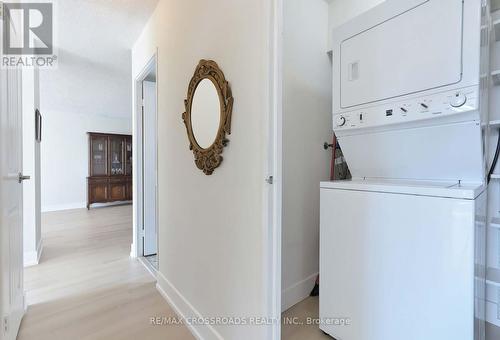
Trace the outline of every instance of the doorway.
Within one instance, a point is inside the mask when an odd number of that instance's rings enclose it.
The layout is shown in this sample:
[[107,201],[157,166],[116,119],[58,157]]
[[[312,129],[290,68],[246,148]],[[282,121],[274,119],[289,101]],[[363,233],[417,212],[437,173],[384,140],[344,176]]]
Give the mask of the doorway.
[[319,183],[330,179],[331,172],[332,152],[328,147],[333,139],[331,115],[332,97],[332,60],[329,51],[329,4],[324,1],[293,0],[289,1],[275,0],[274,29],[275,34],[272,38],[274,43],[273,73],[275,82],[273,98],[275,102],[272,131],[274,137],[270,152],[274,157],[277,197],[272,203],[274,246],[270,253],[275,254],[271,274],[274,279],[272,298],[273,308],[277,319],[281,316],[281,321],[274,330],[273,339],[329,339],[319,328],[319,300],[316,289],[319,269],[319,210],[320,206]]
[[141,73],[136,79],[137,107],[136,117],[137,129],[138,184],[137,221],[136,225],[138,238],[137,243],[137,255],[147,261],[142,262],[148,267],[154,271],[158,271],[158,237],[157,170],[157,59],[155,54],[150,60]]

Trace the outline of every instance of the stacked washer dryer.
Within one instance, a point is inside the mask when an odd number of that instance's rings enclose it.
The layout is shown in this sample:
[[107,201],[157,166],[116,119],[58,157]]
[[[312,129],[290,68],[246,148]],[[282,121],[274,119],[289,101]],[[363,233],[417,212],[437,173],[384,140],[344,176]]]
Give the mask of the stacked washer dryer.
[[483,122],[487,121],[487,103],[489,44],[489,13],[487,0],[388,0],[335,30],[333,43],[334,75],[333,127],[353,177],[351,181],[321,182],[320,273],[321,280],[320,303],[321,329],[338,340],[476,340],[484,338],[486,175]]

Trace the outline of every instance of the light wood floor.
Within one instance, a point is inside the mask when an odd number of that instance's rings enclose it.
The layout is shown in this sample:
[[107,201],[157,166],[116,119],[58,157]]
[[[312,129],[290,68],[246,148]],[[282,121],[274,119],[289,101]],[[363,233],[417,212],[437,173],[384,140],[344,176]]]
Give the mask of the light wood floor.
[[[318,325],[307,325],[307,318],[319,319],[319,297],[309,297],[286,311],[282,315],[283,320],[282,329],[282,334],[281,338],[284,340],[330,340],[334,339],[325,334],[320,330]],[[298,317],[297,321],[305,323],[302,325],[298,325],[291,322],[286,323],[286,319],[291,320]]]
[[155,326],[150,323],[150,317],[172,317],[176,315],[155,288],[155,281],[139,262],[129,257],[132,237],[132,209],[130,205],[90,210],[76,210],[43,214],[42,231],[44,246],[40,265],[25,269],[25,286],[29,307],[22,323],[18,340],[105,340],[170,339],[175,340],[194,339],[186,327],[170,325]]

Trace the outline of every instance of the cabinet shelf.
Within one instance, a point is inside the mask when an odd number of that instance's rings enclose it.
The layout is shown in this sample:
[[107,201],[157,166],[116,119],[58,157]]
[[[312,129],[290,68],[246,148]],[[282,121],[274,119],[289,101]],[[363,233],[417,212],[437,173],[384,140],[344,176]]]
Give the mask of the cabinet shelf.
[[500,229],[500,217],[495,217],[490,220],[490,225],[489,225],[490,227]]
[[500,41],[500,19],[496,19],[498,20],[493,21],[492,25],[495,39],[496,42]]
[[500,85],[500,70],[494,70],[491,74],[492,80],[494,85],[496,86]]
[[498,287],[500,288],[500,282],[492,281],[490,280],[486,280],[486,284]]
[[87,179],[87,208],[96,203],[107,203],[121,201],[132,201],[132,135],[126,135],[99,133],[95,133],[89,132],[89,149],[90,153],[89,158],[89,176]]
[[500,269],[498,268],[488,267],[486,273],[487,273],[486,276],[487,283],[500,287]]

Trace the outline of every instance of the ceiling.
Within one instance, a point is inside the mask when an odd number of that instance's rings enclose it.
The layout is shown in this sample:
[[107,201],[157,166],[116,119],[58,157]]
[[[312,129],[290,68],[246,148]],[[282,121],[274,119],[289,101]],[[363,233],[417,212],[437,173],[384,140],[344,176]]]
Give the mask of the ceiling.
[[56,4],[54,16],[56,51],[58,58],[58,69],[41,70],[41,109],[48,111],[52,110],[83,114],[91,114],[115,117],[131,117],[131,86],[131,59],[130,50],[156,6],[158,0],[58,0]]

